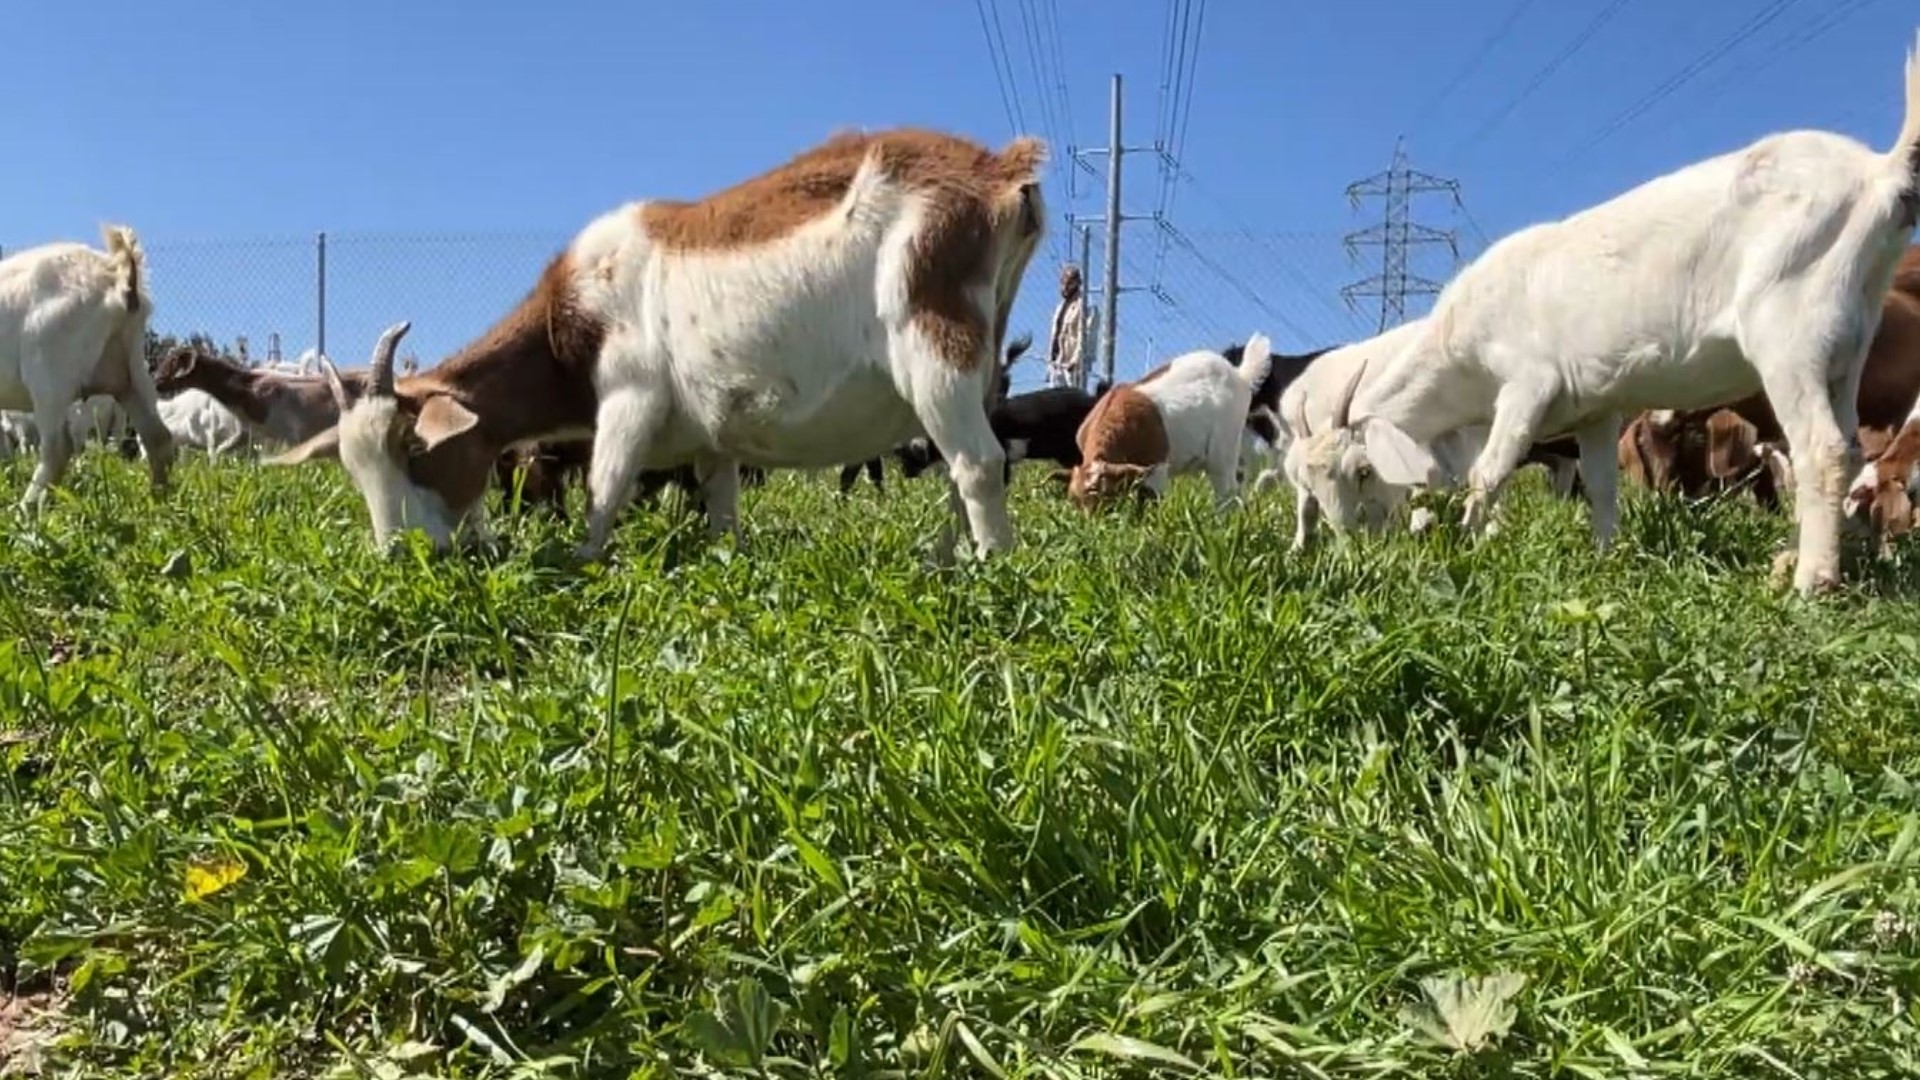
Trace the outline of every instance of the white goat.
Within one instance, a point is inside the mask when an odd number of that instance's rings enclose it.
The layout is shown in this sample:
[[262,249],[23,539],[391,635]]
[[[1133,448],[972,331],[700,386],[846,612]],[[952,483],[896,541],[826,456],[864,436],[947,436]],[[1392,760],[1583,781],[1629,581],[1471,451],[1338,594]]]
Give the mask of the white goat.
[[216,459],[240,445],[247,436],[247,428],[235,414],[205,390],[188,389],[161,401],[159,407],[162,418],[169,430],[181,444],[200,447],[211,458]]
[[81,447],[97,442],[110,446],[118,444],[128,427],[127,414],[110,395],[97,394],[75,402],[68,408],[67,421],[70,438],[77,453]]
[[1162,495],[1171,477],[1195,472],[1205,473],[1214,491],[1216,506],[1226,506],[1238,492],[1246,426],[1252,394],[1266,377],[1272,359],[1268,338],[1256,333],[1250,337],[1238,367],[1217,351],[1202,349],[1182,354],[1131,385],[1155,404],[1165,425],[1169,447],[1167,466],[1148,475],[1146,484]]
[[1881,155],[1849,137],[1818,131],[1785,132],[1668,174],[1563,220],[1526,228],[1496,243],[1443,289],[1422,329],[1352,401],[1352,423],[1315,436],[1326,446],[1314,458],[1333,467],[1308,477],[1316,495],[1327,494],[1368,467],[1390,483],[1423,483],[1446,471],[1433,452],[1438,437],[1479,423],[1491,427],[1468,475],[1467,526],[1480,527],[1505,481],[1537,438],[1574,434],[1598,543],[1604,550],[1615,530],[1618,440],[1623,415],[1647,408],[1710,408],[1764,389],[1793,448],[1797,475],[1798,552],[1794,584],[1803,595],[1837,583],[1841,513],[1860,374],[1896,264],[1914,231],[1920,180],[1920,50],[1907,55],[1905,120],[1891,151]]
[[[578,554],[598,559],[642,468],[692,466],[700,478],[711,531],[735,531],[740,463],[770,468],[821,468],[868,460],[924,432],[948,461],[950,504],[982,553],[1013,547],[1002,469],[1005,456],[986,414],[1010,307],[1046,220],[1038,174],[1046,153],[1041,141],[1022,137],[996,153],[965,139],[918,129],[839,135],[767,173],[695,202],[643,201],[614,208],[585,225],[520,304],[459,354],[413,377],[393,380],[394,352],[405,322],[382,335],[364,391],[350,392],[330,363],[322,363],[343,412],[338,425],[275,459],[288,464],[337,454],[366,500],[379,544],[397,529],[419,527],[442,547],[467,523],[482,534],[481,499],[496,458],[514,444],[593,433],[588,534]],[[951,531],[935,553],[951,554]]]
[[17,453],[28,452],[38,445],[37,427],[30,412],[11,410],[0,410],[0,459],[10,458]]
[[174,453],[172,439],[158,416],[156,394],[145,357],[145,332],[152,309],[143,252],[134,231],[121,225],[103,227],[104,252],[76,243],[51,243],[23,250],[0,260],[0,409],[33,410],[38,431],[40,457],[20,505],[23,510],[39,511],[48,490],[63,477],[74,449],[66,414],[74,403],[94,394],[110,394],[126,410],[149,453],[149,470],[155,491],[164,490]]
[[1350,404],[1365,382],[1378,378],[1386,365],[1423,332],[1424,320],[1415,319],[1366,340],[1331,349],[1314,359],[1280,396],[1280,417],[1287,435],[1283,469],[1296,494],[1294,550],[1302,550],[1311,542],[1323,507],[1338,530],[1359,526],[1378,529],[1402,507],[1409,492],[1407,485],[1384,481],[1367,461],[1365,447],[1353,438],[1339,435],[1347,428]]

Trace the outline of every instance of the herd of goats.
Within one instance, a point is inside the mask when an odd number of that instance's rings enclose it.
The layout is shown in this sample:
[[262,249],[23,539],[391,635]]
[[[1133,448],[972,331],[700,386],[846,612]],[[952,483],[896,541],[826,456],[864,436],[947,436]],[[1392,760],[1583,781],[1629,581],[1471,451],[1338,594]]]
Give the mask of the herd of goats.
[[[1341,533],[1424,523],[1407,499],[1416,490],[1466,486],[1462,527],[1486,530],[1508,477],[1529,461],[1551,467],[1563,494],[1583,488],[1599,548],[1615,537],[1620,472],[1659,488],[1748,487],[1769,506],[1791,489],[1798,540],[1775,563],[1803,595],[1835,586],[1849,520],[1886,538],[1910,529],[1920,469],[1920,248],[1911,247],[1920,203],[1920,48],[1906,56],[1902,126],[1888,151],[1818,129],[1780,132],[1657,177],[1577,213],[1510,233],[1458,271],[1426,315],[1366,340],[1299,356],[1275,355],[1261,333],[1229,349],[1188,351],[1130,383],[1009,394],[1008,370],[1029,342],[1006,343],[1008,315],[1044,229],[1043,142],[1020,136],[999,150],[924,128],[838,134],[772,170],[696,201],[630,201],[591,219],[545,267],[526,295],[474,341],[436,366],[395,374],[404,321],[382,333],[367,369],[342,371],[323,358],[317,377],[253,369],[188,346],[149,362],[144,344],[153,307],[144,254],[131,228],[107,226],[103,248],[51,243],[0,259],[0,403],[39,451],[21,508],[37,512],[74,452],[73,410],[102,395],[123,409],[159,492],[181,441],[223,450],[249,434],[284,443],[273,464],[337,460],[365,502],[377,544],[416,528],[441,549],[486,539],[488,488],[518,483],[524,501],[562,506],[565,475],[584,472],[589,499],[581,558],[601,558],[622,507],[673,482],[687,489],[714,533],[737,531],[739,489],[772,469],[841,469],[842,492],[891,453],[909,476],[943,466],[952,512],[982,557],[1014,546],[1006,495],[1014,461],[1051,460],[1070,500],[1086,508],[1163,493],[1172,476],[1204,474],[1222,511],[1236,505],[1253,446],[1279,459],[1254,484],[1285,478],[1298,497],[1296,548],[1323,522]],[[951,559],[958,529],[947,527],[934,556]]]

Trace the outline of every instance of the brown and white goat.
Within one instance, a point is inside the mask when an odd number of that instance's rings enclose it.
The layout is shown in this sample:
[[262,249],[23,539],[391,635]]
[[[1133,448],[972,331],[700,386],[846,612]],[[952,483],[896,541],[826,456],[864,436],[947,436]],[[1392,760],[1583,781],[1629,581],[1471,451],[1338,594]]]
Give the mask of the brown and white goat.
[[1076,435],[1082,461],[1064,473],[1069,501],[1083,509],[1092,509],[1131,494],[1143,502],[1160,497],[1171,448],[1167,427],[1156,403],[1132,384],[1120,384],[1101,397],[1086,416]]
[[1715,492],[1740,489],[1749,490],[1759,504],[1770,509],[1777,507],[1786,476],[1784,443],[1775,425],[1771,438],[1762,438],[1762,430],[1735,406],[1710,410],[1649,410],[1634,417],[1624,428],[1617,443],[1618,467],[1630,480],[1657,491],[1675,491],[1690,499]]
[[103,226],[104,252],[76,242],[48,243],[0,258],[0,409],[33,412],[41,454],[19,507],[37,512],[50,488],[63,477],[74,449],[74,432],[67,421],[70,407],[94,395],[108,395],[125,410],[146,449],[153,489],[164,491],[175,452],[172,437],[159,416],[156,394],[144,354],[146,329],[153,310],[143,249],[131,227]]
[[982,554],[1014,545],[997,444],[985,408],[1012,301],[1044,227],[1039,180],[1045,144],[1022,136],[997,153],[965,139],[917,128],[838,135],[769,172],[695,202],[631,202],[595,218],[550,263],[526,298],[477,340],[436,367],[395,383],[392,353],[403,323],[382,337],[365,394],[349,396],[337,428],[281,456],[285,463],[337,455],[368,503],[377,543],[401,528],[420,527],[438,547],[448,545],[478,507],[490,468],[503,448],[530,441],[593,434],[588,530],[578,554],[597,559],[642,467],[693,466],[700,477],[711,531],[735,531],[740,464],[817,469],[868,459],[924,432],[951,462],[950,503]]
[[1237,366],[1219,353],[1201,348],[1178,356],[1132,383],[1115,386],[1099,399],[1076,434],[1083,461],[1069,473],[1068,496],[1077,503],[1089,506],[1139,486],[1160,496],[1173,476],[1204,471],[1214,489],[1216,508],[1225,509],[1238,492],[1241,445],[1252,394],[1266,376],[1270,362],[1269,339],[1256,332],[1246,344],[1243,362]]
[[[228,358],[207,353],[188,344],[170,348],[155,368],[154,379],[159,395],[168,397],[193,388],[204,392],[233,412],[255,437],[295,445],[330,430],[338,421],[339,409],[326,381],[317,375],[295,375],[276,370],[247,368]],[[364,377],[356,373],[349,378],[358,380]]]

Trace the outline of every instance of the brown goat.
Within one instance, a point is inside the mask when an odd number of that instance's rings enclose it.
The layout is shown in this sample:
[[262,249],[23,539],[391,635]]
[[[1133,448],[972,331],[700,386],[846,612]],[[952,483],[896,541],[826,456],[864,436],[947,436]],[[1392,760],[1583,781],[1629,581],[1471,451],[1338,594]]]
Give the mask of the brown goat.
[[1154,474],[1164,477],[1171,447],[1164,420],[1155,402],[1129,384],[1121,384],[1100,398],[1082,423],[1076,436],[1083,460],[1066,474],[1068,498],[1075,506],[1089,510],[1132,493],[1143,502],[1158,497]]

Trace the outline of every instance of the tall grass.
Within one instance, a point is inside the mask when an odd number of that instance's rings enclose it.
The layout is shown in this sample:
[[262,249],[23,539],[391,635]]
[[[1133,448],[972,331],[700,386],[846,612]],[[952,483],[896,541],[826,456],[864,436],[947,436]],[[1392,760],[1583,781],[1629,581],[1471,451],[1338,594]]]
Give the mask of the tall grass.
[[[523,521],[496,558],[375,557],[362,507],[337,469],[183,465],[174,499],[154,507],[137,467],[91,454],[39,531],[0,517],[0,993],[36,994],[10,1067],[72,1077],[539,1076],[1901,1076],[1919,1071],[1920,637],[1911,564],[1849,567],[1865,585],[1811,605],[1769,590],[1765,571],[1787,525],[1736,502],[1696,512],[1634,494],[1614,553],[1593,553],[1583,511],[1523,482],[1500,537],[1398,536],[1289,556],[1289,500],[1274,497],[1219,522],[1198,483],[1141,517],[1082,518],[1024,475],[1013,507],[1023,545],[1006,559],[934,573],[920,559],[946,511],[930,483],[836,499],[827,480],[789,476],[745,497],[750,551],[709,543],[671,507],[630,515],[610,568],[570,569],[571,529]],[[28,464],[10,462],[0,491],[19,492]]]

